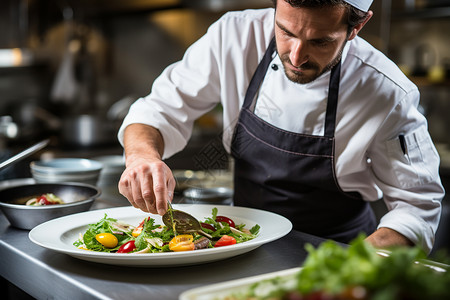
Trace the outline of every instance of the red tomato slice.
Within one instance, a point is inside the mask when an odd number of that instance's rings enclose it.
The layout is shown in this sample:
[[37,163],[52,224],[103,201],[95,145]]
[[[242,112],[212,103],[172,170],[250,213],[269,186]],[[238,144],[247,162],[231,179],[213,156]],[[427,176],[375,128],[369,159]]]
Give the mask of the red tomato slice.
[[201,225],[201,227],[214,231],[216,231],[216,230],[211,224],[205,223],[202,222]]
[[228,223],[230,227],[235,227],[235,224],[233,220],[227,217],[223,216],[216,216],[216,217],[215,221],[218,222],[223,222]]
[[186,235],[179,235],[174,237],[169,243],[169,249],[175,252],[182,251],[188,251],[195,250],[195,245],[193,241],[193,236],[188,234],[184,234]]
[[135,242],[136,241],[132,240],[124,244],[118,249],[117,253],[128,253],[136,249]]
[[223,235],[214,245],[214,247],[218,247],[232,245],[237,243],[236,239],[234,237],[226,235]]

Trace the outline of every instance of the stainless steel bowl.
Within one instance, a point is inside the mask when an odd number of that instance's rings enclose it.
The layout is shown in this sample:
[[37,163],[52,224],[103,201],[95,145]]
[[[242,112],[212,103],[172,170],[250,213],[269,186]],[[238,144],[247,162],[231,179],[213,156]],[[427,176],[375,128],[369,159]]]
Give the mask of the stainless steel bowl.
[[188,203],[215,204],[229,205],[232,203],[233,191],[231,188],[223,187],[213,187],[209,188],[190,188],[186,189],[183,193],[185,202]]
[[[80,183],[39,183],[35,184],[27,184],[6,188],[0,191],[0,209],[4,214],[12,226],[22,229],[29,230],[42,223],[55,218],[75,213],[83,212],[89,210],[96,198],[100,197],[101,191],[96,187],[91,185]],[[44,206],[28,206],[19,203],[24,203],[29,199],[47,193],[53,193],[64,201],[66,204],[60,204]]]

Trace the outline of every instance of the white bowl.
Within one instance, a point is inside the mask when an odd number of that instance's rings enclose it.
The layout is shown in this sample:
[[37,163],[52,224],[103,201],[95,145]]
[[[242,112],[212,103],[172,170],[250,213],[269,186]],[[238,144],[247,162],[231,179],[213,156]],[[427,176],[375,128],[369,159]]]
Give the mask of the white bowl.
[[99,162],[94,160],[79,158],[60,158],[48,160],[34,161],[30,163],[31,174],[36,181],[41,183],[62,182],[78,182],[96,185],[100,175],[103,165]]
[[31,162],[30,166],[33,171],[48,174],[76,174],[87,173],[100,172],[103,166],[101,162],[93,160],[81,158],[58,158],[54,159],[35,161]]
[[99,179],[99,175],[98,173],[87,175],[86,174],[80,175],[64,175],[46,174],[42,174],[35,172],[31,171],[32,176],[38,184],[39,183],[54,183],[71,182],[75,182],[88,184],[93,185],[97,185]]

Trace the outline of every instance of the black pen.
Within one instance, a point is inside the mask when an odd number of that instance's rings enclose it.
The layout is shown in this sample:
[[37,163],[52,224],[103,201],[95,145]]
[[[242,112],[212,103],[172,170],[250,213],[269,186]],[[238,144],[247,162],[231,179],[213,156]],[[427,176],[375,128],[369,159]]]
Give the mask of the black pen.
[[399,139],[401,148],[404,155],[406,154],[407,147],[406,149],[406,143],[404,135],[399,135]]

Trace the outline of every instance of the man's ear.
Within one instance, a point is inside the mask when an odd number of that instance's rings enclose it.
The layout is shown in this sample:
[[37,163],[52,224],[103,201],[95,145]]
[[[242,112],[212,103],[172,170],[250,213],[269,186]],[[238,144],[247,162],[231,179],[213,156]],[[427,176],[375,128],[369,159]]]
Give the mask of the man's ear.
[[368,11],[368,13],[366,19],[361,23],[355,26],[350,33],[348,39],[349,41],[355,38],[360,31],[371,18],[373,15],[373,11]]

